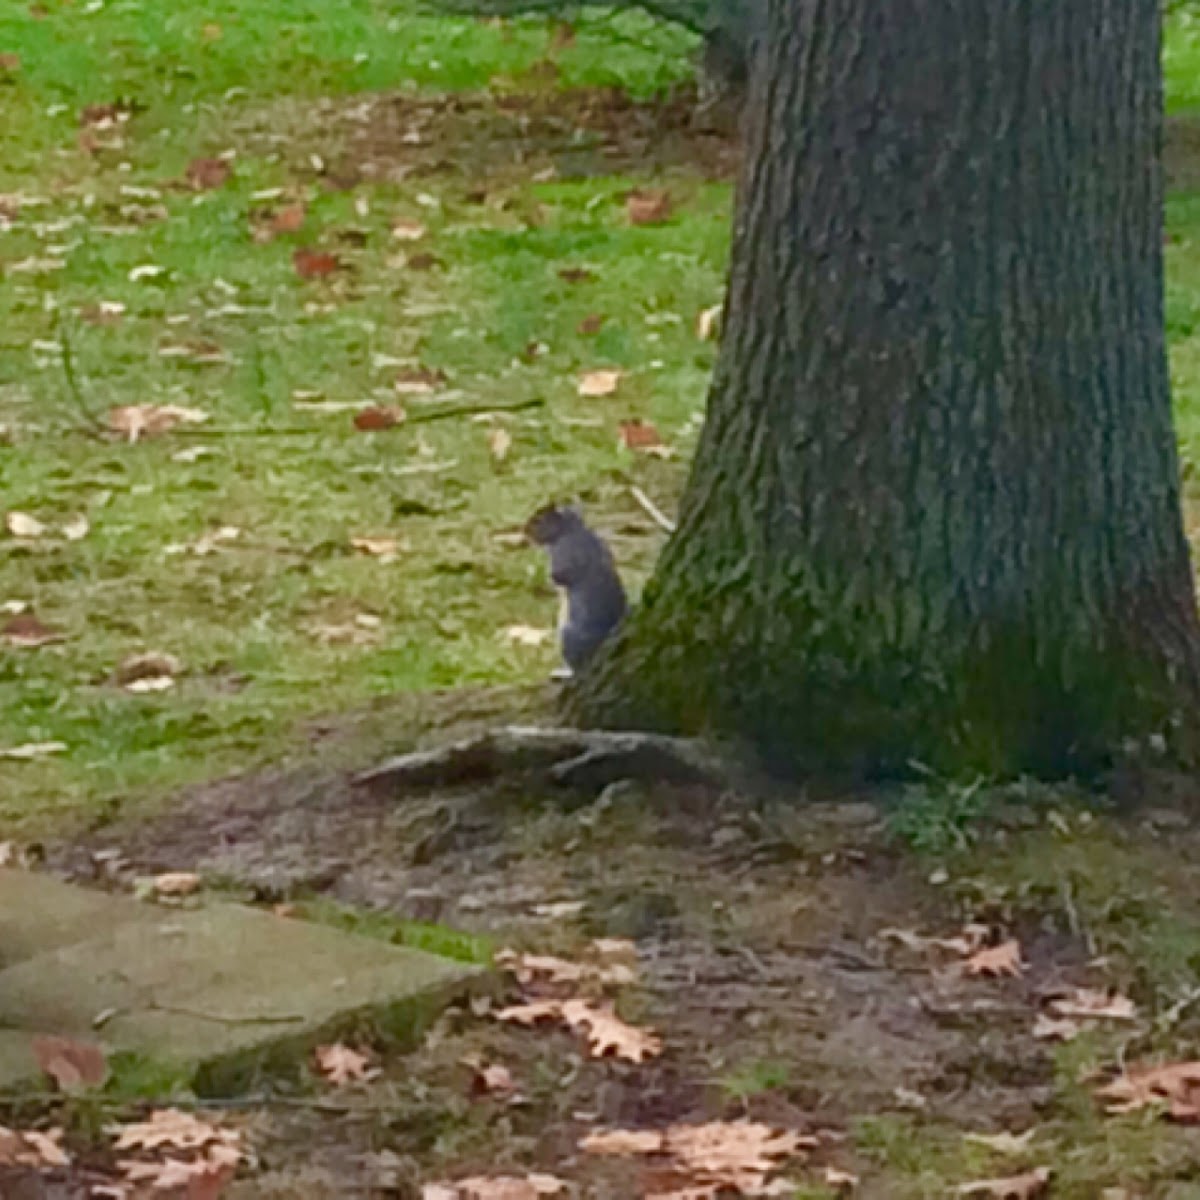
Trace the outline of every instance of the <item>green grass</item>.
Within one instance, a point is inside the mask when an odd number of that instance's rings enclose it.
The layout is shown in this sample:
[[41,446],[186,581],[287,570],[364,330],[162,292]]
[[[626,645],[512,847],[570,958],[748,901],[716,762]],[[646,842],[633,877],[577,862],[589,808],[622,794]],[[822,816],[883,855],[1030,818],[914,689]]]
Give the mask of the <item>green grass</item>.
[[[680,466],[632,459],[616,446],[619,419],[650,418],[686,457],[713,352],[693,335],[695,312],[719,299],[727,238],[728,190],[678,178],[679,216],[662,228],[629,228],[620,197],[635,181],[607,177],[509,186],[514,205],[470,203],[457,176],[327,190],[309,163],[309,150],[339,151],[313,124],[310,99],[368,88],[485,88],[498,76],[516,77],[547,54],[547,24],[437,20],[362,0],[270,7],[211,2],[189,7],[115,1],[89,16],[84,5],[53,7],[45,19],[0,15],[0,51],[19,54],[21,66],[0,86],[4,114],[26,119],[17,148],[0,165],[0,190],[29,200],[3,237],[3,262],[17,265],[0,296],[0,417],[13,443],[0,449],[3,504],[53,524],[86,512],[92,528],[83,541],[0,539],[0,602],[23,601],[66,636],[60,645],[0,652],[0,745],[62,741],[68,751],[47,761],[0,764],[2,817],[41,826],[283,753],[298,718],[402,690],[539,679],[553,663],[553,649],[516,646],[502,636],[507,625],[551,626],[555,606],[534,553],[496,539],[549,497],[585,492],[610,523],[634,515],[625,480],[637,479],[668,504]],[[687,39],[625,18],[583,23],[574,46],[556,54],[564,82],[648,91],[688,72]],[[353,430],[350,413],[299,408],[295,400],[393,402],[398,363],[436,367],[449,377],[443,395],[405,400],[414,418],[440,403],[489,406],[542,398],[545,406],[489,421],[464,417],[367,435]],[[129,445],[88,436],[86,426],[116,404],[184,403],[212,414],[200,436],[179,434]],[[170,694],[134,696],[108,682],[117,663],[144,649],[177,655],[186,671]],[[91,156],[76,146],[79,107],[118,99],[139,104],[117,147]],[[309,204],[304,230],[262,246],[251,238],[251,218],[272,188]],[[197,195],[170,187],[193,157],[237,149],[234,177],[222,189]],[[421,273],[397,265],[392,221],[420,218],[443,268]],[[328,280],[299,279],[291,260],[298,245],[336,249],[346,269]],[[602,365],[627,371],[617,398],[590,402],[576,396],[576,373]],[[391,564],[351,550],[351,537],[396,537],[400,558]],[[634,576],[651,561],[655,539],[616,533]],[[237,526],[241,535],[206,557],[180,550],[220,526]],[[281,125],[304,131],[304,153],[263,151],[264,138]],[[206,366],[160,353],[200,341],[220,347],[222,362]],[[95,327],[79,315],[102,301],[126,306],[119,323]],[[507,459],[495,464],[487,446],[490,424],[503,424],[513,439]],[[588,265],[595,279],[569,285],[557,273],[562,265]],[[595,311],[609,319],[597,336],[576,333],[580,318]],[[531,363],[519,356],[535,340],[547,350]],[[146,263],[162,274],[130,279]],[[24,270],[54,258],[62,269]],[[71,388],[64,342],[79,382]]]
[[[721,299],[731,190],[681,168],[660,179],[608,176],[600,156],[556,179],[501,171],[480,203],[470,161],[404,179],[383,172],[346,190],[327,186],[312,157],[354,164],[353,124],[313,107],[325,96],[350,111],[357,93],[386,89],[417,97],[449,89],[508,95],[536,82],[552,58],[562,87],[621,85],[642,96],[687,76],[692,40],[635,16],[585,18],[565,49],[542,20],[496,24],[424,15],[398,1],[302,0],[280,7],[209,0],[183,7],[160,0],[48,1],[39,19],[23,4],[0,10],[0,53],[18,57],[0,76],[0,120],[6,133],[0,180],[10,227],[0,234],[0,427],[2,505],[56,525],[84,512],[92,528],[83,540],[0,538],[0,603],[26,603],[65,640],[36,649],[0,648],[0,748],[61,741],[64,753],[29,763],[0,760],[0,816],[9,828],[60,829],[184,784],[296,752],[299,721],[399,691],[540,680],[554,661],[553,648],[515,645],[503,635],[510,624],[551,627],[555,605],[536,554],[503,538],[547,498],[580,494],[606,529],[636,590],[660,543],[627,491],[636,481],[669,509],[696,435],[714,348],[694,335],[696,313]],[[1183,454],[1200,459],[1200,195],[1172,197],[1168,310]],[[392,381],[404,364],[439,368],[449,379],[440,395],[405,399],[413,418],[442,403],[498,406],[540,398],[544,406],[490,418],[461,417],[363,435],[347,413],[305,409],[307,402],[395,402]],[[129,445],[88,433],[112,405],[181,403],[211,414],[206,427]],[[135,696],[109,682],[116,665],[139,651],[170,652],[185,665],[176,689]],[[1168,63],[1173,108],[1186,111],[1200,48],[1184,16],[1170,23]],[[663,226],[629,227],[620,198],[630,186],[666,183],[679,203]],[[127,101],[134,113],[91,154],[78,144],[82,106]],[[667,463],[618,448],[618,423],[631,417],[653,421],[677,456]],[[303,230],[261,245],[252,238],[252,216],[289,200],[309,205]],[[234,153],[230,183],[199,195],[175,186],[193,157]],[[346,269],[323,281],[298,278],[291,261],[297,246],[336,250]],[[617,397],[587,401],[576,394],[577,374],[599,366],[625,371]],[[400,556],[390,563],[352,551],[351,537],[396,537]],[[396,218],[423,221],[429,234],[416,248],[390,236]],[[186,549],[224,525],[241,533],[204,557]],[[420,273],[395,262],[409,249],[432,251],[443,265]],[[205,364],[170,355],[182,346],[215,345],[222,361]],[[493,462],[487,432],[501,424],[513,438],[507,459]],[[85,317],[101,301],[125,306],[117,324],[93,325]],[[405,160],[398,135],[382,152],[385,167]],[[595,336],[576,329],[589,313],[607,317]],[[593,277],[572,285],[558,271],[586,265]]]

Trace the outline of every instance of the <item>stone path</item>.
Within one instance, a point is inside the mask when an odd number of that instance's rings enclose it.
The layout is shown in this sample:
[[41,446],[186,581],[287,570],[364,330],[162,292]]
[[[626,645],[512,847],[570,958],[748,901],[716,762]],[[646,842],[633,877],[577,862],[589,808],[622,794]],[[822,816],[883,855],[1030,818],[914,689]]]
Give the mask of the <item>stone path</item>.
[[402,1040],[417,1034],[453,996],[462,994],[481,973],[480,968],[322,926],[224,902],[211,902],[194,909],[168,908],[74,886],[37,873],[0,869],[0,1088],[16,1088],[39,1079],[30,1044],[36,1035],[50,1033],[100,1042],[110,1053],[130,1052],[171,1067],[190,1077],[200,1091],[225,1091],[248,1085],[256,1071],[293,1059],[314,1044],[366,1023]]

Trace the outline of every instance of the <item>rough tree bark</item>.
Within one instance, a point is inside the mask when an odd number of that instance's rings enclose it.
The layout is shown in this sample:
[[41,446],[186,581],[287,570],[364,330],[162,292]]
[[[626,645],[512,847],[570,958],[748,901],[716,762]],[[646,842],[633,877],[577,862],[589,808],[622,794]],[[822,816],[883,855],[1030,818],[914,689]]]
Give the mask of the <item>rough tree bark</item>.
[[772,0],[769,34],[751,98],[723,346],[679,522],[639,608],[569,701],[583,723],[746,736],[782,766],[825,765],[891,773],[916,760],[938,769],[1054,773],[1095,766],[1127,739],[1190,734],[1200,686],[1200,643],[1180,499],[1164,347],[1161,244],[1159,4],[1154,0]]

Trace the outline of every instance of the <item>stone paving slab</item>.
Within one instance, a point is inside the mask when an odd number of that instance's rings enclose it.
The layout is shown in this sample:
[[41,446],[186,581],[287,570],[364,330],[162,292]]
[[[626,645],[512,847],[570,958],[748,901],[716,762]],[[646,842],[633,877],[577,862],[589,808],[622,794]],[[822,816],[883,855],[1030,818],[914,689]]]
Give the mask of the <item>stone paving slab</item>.
[[[5,910],[0,927],[0,962],[20,960],[0,971],[0,1027],[13,1042],[0,1041],[0,1087],[29,1079],[27,1050],[18,1045],[21,1034],[54,1033],[100,1041],[108,1050],[131,1052],[213,1078],[277,1056],[299,1053],[315,1040],[357,1020],[381,1021],[395,1032],[420,1027],[481,974],[480,968],[327,927],[219,901],[189,911],[120,900],[115,908],[104,895],[21,872],[0,873],[0,893]],[[22,911],[40,931],[58,935],[58,945],[30,954],[33,935],[21,922]],[[82,913],[92,903],[98,916],[88,930]]]

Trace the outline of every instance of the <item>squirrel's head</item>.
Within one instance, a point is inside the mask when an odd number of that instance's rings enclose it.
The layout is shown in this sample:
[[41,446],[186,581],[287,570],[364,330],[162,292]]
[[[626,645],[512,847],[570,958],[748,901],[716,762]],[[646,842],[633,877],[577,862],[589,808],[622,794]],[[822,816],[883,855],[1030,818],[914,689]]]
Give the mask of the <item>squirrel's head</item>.
[[571,506],[560,507],[551,505],[538,510],[527,522],[525,528],[526,536],[533,542],[540,545],[550,545],[570,533],[584,527],[582,515],[577,507]]

